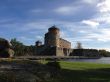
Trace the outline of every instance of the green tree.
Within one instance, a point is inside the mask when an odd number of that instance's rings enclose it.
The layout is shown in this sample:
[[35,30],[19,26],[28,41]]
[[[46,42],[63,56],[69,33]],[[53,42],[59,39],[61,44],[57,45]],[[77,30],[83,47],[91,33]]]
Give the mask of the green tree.
[[12,44],[12,47],[15,52],[15,56],[20,56],[25,54],[24,50],[25,48],[25,44],[24,46],[22,42],[21,44],[21,42],[16,40],[16,38],[12,39],[11,39],[10,43]]
[[110,52],[105,50],[99,50],[100,55],[106,57],[110,57]]
[[22,43],[21,42],[16,40],[16,38],[12,39],[11,39],[10,43],[11,43],[13,47],[12,47],[15,52],[15,56],[21,56],[34,55],[35,50],[35,46],[30,45],[32,46],[27,46]]

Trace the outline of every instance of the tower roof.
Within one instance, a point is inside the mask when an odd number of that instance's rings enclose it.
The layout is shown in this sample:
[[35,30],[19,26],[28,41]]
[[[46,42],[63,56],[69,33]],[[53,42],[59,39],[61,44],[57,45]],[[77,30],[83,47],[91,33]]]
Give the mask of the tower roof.
[[53,26],[48,29],[49,31],[52,30],[61,30],[58,28],[54,25],[55,26]]
[[43,43],[39,40],[37,41],[35,42],[37,43]]

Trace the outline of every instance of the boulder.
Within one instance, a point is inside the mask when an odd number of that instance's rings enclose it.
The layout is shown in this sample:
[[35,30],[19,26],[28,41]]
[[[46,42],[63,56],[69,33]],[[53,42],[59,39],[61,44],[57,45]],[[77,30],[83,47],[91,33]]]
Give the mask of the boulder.
[[14,53],[15,52],[11,49],[11,45],[9,41],[2,38],[0,38],[0,58],[6,58],[13,57]]

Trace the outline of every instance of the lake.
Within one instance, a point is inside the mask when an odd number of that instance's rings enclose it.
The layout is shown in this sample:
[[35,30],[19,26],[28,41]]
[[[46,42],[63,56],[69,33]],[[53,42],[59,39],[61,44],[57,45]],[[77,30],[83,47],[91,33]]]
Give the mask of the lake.
[[101,57],[103,58],[95,59],[70,59],[66,61],[74,62],[72,61],[77,62],[88,62],[97,63],[101,63],[110,64],[110,57]]

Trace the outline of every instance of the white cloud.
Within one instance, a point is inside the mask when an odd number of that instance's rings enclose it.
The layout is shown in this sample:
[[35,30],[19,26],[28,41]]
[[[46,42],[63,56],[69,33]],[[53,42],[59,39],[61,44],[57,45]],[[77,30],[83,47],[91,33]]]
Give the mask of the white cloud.
[[88,25],[92,27],[95,27],[99,25],[99,23],[95,21],[89,20],[83,20],[82,23]]
[[97,0],[83,0],[81,1],[88,4],[92,4],[92,5],[97,3],[99,1]]
[[106,50],[110,52],[110,48],[105,47],[107,48],[102,48],[100,49]]
[[87,33],[89,34],[84,37],[85,38],[91,39],[95,41],[100,41],[98,42],[102,41],[100,42],[106,42],[110,41],[110,37],[109,39],[110,35],[110,30],[109,32],[110,29],[97,29],[97,32],[89,33]]
[[[99,27],[103,25],[105,25],[105,26],[109,24],[110,22],[110,0],[103,0],[99,2],[98,1],[99,0],[95,0],[97,1],[96,5],[96,8],[97,12],[93,17],[88,19],[89,20],[84,20],[81,22],[92,27],[97,27],[95,26]],[[84,0],[84,1],[92,4],[91,0],[89,1],[91,2],[87,2],[90,0]]]
[[63,15],[72,15],[76,13],[79,9],[79,6],[63,6],[61,7],[60,7],[54,10],[56,13]]
[[82,30],[80,30],[79,33],[84,33],[84,34],[89,32]]
[[96,21],[103,24],[106,23],[104,24],[109,24],[110,22],[110,14],[106,14],[108,13],[104,14],[100,14],[95,18],[93,19]]
[[42,41],[43,41],[43,36],[40,36],[38,35],[34,37],[37,38],[35,39]]
[[110,0],[103,0],[102,2],[97,4],[97,7],[99,7],[99,10],[101,13],[110,12]]
[[99,12],[96,16],[96,18],[94,18],[96,21],[101,22],[107,24],[109,24],[110,22],[110,0],[103,0],[102,2],[98,3],[97,4],[98,12]]

